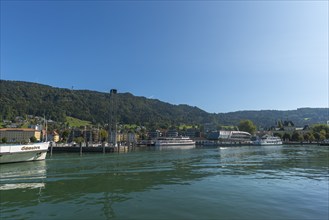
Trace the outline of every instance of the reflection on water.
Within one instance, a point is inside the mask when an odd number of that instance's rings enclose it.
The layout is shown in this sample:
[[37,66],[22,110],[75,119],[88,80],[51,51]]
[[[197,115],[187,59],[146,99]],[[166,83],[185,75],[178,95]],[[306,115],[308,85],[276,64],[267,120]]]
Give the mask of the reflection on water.
[[22,188],[44,188],[45,184],[44,182],[46,178],[46,161],[36,161],[34,162],[25,162],[21,163],[1,164],[0,167],[0,190],[8,190]]
[[[329,213],[322,207],[328,207],[328,155],[329,149],[324,147],[282,146],[247,146],[243,147],[172,149],[147,148],[125,153],[103,154],[56,154],[44,161],[1,165],[0,197],[2,217],[9,219],[37,218],[42,219],[126,219],[130,218],[149,219],[169,218],[176,219],[195,219],[242,218],[247,216],[251,219],[263,219],[269,216],[274,216],[282,219],[304,217],[323,219],[321,218]],[[263,211],[249,212],[254,209]],[[235,212],[238,205],[239,213]]]

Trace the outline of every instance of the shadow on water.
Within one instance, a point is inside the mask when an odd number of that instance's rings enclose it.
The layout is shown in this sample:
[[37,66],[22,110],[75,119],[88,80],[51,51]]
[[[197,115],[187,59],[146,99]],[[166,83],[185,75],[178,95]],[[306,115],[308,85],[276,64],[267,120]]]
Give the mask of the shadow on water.
[[[101,207],[102,213],[100,217],[108,219],[116,217],[115,206],[132,198],[132,193],[141,192],[157,189],[170,185],[188,185],[195,181],[201,180],[210,176],[224,175],[229,176],[243,175],[244,176],[253,175],[253,178],[270,179],[280,179],[289,178],[289,174],[303,178],[321,179],[328,178],[327,168],[328,164],[328,149],[296,146],[270,146],[264,147],[246,146],[244,147],[204,148],[181,150],[170,150],[149,148],[126,153],[114,154],[85,154],[81,156],[73,154],[56,154],[51,158],[44,161],[1,165],[1,177],[0,185],[2,214],[19,219],[14,213],[19,209],[32,207],[42,204],[54,205],[59,204],[66,204],[65,210],[73,204],[79,204],[79,209],[73,211],[72,216],[76,216],[79,212],[84,213],[84,207],[93,206]],[[56,218],[60,217],[59,213],[55,213]],[[30,213],[31,217],[35,214]]]

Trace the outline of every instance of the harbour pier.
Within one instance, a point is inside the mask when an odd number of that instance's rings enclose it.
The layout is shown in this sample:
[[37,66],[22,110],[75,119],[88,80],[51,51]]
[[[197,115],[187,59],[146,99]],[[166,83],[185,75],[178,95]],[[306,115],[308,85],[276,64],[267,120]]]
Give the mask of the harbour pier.
[[51,157],[53,152],[60,153],[60,152],[64,153],[81,153],[79,154],[86,153],[107,153],[122,152],[126,152],[131,150],[136,147],[135,146],[134,144],[130,144],[128,145],[108,146],[104,146],[100,145],[96,146],[86,146],[80,145],[82,146],[76,145],[70,145],[58,146],[50,145],[48,149],[48,152],[50,152],[50,156],[51,154]]

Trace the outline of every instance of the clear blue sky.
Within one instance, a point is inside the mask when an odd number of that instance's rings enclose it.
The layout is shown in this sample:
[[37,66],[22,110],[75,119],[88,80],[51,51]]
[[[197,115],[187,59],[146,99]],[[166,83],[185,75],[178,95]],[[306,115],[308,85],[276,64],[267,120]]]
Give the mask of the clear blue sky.
[[260,110],[265,109],[290,110],[302,107],[328,107],[328,1],[162,1],[1,1],[1,79],[35,82],[61,88],[83,89],[108,92],[114,87],[120,92],[129,92],[137,96],[143,96],[175,104],[188,104],[212,113],[227,112],[242,110]]

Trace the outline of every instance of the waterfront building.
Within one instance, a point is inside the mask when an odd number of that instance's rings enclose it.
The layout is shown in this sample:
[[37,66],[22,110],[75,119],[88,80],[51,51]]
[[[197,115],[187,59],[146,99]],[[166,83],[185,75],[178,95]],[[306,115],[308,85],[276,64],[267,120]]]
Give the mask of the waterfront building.
[[283,126],[283,130],[286,131],[294,131],[295,130],[295,126],[293,122],[291,121],[284,121]]
[[0,130],[0,140],[3,140],[1,139],[6,138],[7,142],[13,142],[11,143],[18,142],[29,142],[31,137],[35,137],[37,141],[40,141],[41,139],[41,131],[39,130],[28,128],[3,128],[1,129]]
[[200,137],[200,131],[196,129],[190,128],[192,129],[187,129],[185,133],[185,137],[186,136],[191,138]]
[[150,139],[154,139],[162,136],[162,132],[159,131],[161,130],[154,130],[156,131],[152,131],[148,132],[148,136]]
[[73,142],[76,138],[81,137],[83,137],[83,133],[80,129],[74,128],[72,129],[71,129],[68,137],[68,141],[69,143]]
[[178,132],[175,130],[168,130],[166,133],[166,137],[178,137]]
[[119,133],[114,132],[110,132],[109,135],[109,143],[114,144],[112,145],[116,146],[117,142],[121,142],[122,140],[123,139],[121,134]]
[[247,132],[241,131],[226,131],[222,130],[220,131],[214,131],[209,133],[208,135],[208,139],[211,140],[217,140],[221,141],[238,142],[250,141],[251,139],[251,134]]
[[135,133],[129,132],[130,133],[126,133],[122,134],[122,138],[121,141],[129,143],[133,143],[137,142],[137,135]]
[[250,141],[251,139],[251,134],[247,132],[239,131],[232,131],[230,137],[228,138],[232,141]]
[[215,125],[217,124],[211,123],[206,123],[202,126],[204,126],[204,132],[209,133],[207,132],[215,131],[217,126]]

